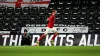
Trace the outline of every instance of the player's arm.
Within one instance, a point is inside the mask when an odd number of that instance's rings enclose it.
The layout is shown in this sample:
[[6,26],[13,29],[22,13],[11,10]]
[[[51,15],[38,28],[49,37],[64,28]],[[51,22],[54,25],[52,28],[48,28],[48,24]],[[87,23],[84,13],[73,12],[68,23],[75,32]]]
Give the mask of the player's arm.
[[49,23],[49,21],[50,20],[46,19],[46,23]]
[[46,20],[51,21],[53,17],[53,16],[52,15]]
[[46,20],[46,24],[50,23],[49,22],[47,18]]
[[52,18],[52,14],[47,20],[46,18],[46,22],[49,23],[49,20],[50,22]]

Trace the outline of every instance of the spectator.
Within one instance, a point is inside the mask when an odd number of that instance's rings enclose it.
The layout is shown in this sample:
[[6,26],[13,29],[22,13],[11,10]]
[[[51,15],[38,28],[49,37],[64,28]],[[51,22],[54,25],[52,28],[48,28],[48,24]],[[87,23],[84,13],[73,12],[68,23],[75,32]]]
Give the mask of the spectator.
[[31,37],[27,31],[27,29],[24,29],[24,34],[23,32],[21,44],[24,45],[31,45]]

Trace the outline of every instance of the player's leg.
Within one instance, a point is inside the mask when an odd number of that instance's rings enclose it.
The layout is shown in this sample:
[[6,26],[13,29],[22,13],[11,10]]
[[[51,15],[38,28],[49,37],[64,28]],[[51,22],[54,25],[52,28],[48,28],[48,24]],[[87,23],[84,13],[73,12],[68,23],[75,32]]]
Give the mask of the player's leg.
[[47,34],[46,35],[45,33],[41,35],[38,41],[41,41]]
[[53,36],[52,39],[53,41],[55,38],[58,34],[58,32],[56,31]]
[[50,28],[47,27],[45,33],[41,35],[39,39],[37,41],[37,46],[39,46],[39,42],[49,33],[50,29]]
[[53,27],[52,30],[54,33],[53,37],[52,38],[53,41],[58,34],[57,30],[55,30],[57,29]]
[[57,30],[55,30],[57,29],[53,27],[52,30],[54,33],[53,37],[52,38],[51,43],[54,44],[54,40],[55,38],[58,34]]

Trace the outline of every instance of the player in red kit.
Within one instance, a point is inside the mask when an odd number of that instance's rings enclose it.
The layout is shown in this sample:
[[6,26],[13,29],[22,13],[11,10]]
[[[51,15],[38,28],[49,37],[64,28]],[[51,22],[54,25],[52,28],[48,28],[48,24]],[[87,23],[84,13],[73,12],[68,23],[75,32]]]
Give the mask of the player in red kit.
[[38,43],[35,45],[39,46],[39,42],[51,31],[55,33],[54,34],[52,38],[51,43],[53,46],[54,42],[53,42],[55,38],[58,34],[57,30],[54,28],[55,18],[56,20],[55,16],[57,12],[56,10],[52,10],[52,14],[50,16],[46,21],[48,21],[48,22],[45,33],[42,35],[40,37],[37,41],[36,43]]

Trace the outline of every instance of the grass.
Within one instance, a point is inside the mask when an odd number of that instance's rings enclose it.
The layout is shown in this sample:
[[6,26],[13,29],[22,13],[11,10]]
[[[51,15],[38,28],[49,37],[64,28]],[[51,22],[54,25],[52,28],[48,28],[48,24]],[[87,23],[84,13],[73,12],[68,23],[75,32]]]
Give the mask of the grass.
[[39,47],[33,46],[15,46],[17,47],[11,46],[7,46],[3,47],[5,46],[0,46],[0,56],[100,56],[100,47],[98,46],[37,46]]

